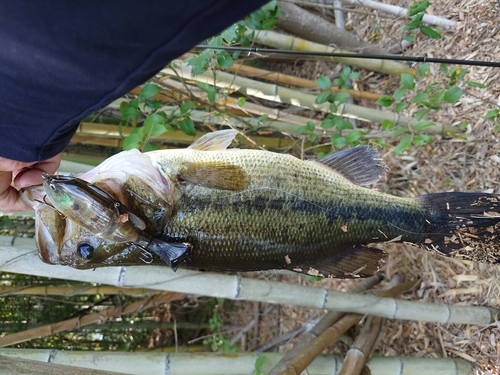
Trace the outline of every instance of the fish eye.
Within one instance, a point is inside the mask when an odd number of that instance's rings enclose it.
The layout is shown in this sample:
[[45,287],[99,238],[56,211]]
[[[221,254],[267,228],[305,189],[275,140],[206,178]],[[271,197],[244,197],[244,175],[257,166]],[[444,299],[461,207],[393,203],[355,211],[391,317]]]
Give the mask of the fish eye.
[[77,252],[80,256],[80,257],[84,259],[88,259],[92,257],[94,250],[95,250],[94,247],[89,244],[90,243],[82,242],[84,243],[79,243],[77,247]]
[[56,187],[55,184],[51,183],[50,182],[49,187],[50,189],[54,191],[56,191]]

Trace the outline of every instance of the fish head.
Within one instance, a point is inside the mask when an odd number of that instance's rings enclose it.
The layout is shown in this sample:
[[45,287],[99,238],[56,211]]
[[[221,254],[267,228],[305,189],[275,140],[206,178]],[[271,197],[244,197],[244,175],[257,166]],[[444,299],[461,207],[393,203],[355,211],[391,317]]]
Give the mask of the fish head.
[[[106,160],[100,165],[90,171],[75,177],[52,175],[45,175],[44,184],[23,189],[20,194],[23,201],[35,209],[36,215],[36,240],[40,256],[43,261],[50,264],[60,264],[82,269],[109,265],[164,264],[160,257],[130,242],[114,241],[96,234],[94,230],[89,231],[84,224],[88,222],[88,218],[96,217],[96,212],[108,218],[104,221],[111,222],[116,212],[113,202],[118,202],[134,215],[144,221],[144,232],[157,237],[163,230],[165,224],[171,214],[173,203],[171,184],[151,162],[149,157],[135,150],[120,153]],[[99,189],[89,189],[88,183]],[[104,195],[95,191],[103,191]]]

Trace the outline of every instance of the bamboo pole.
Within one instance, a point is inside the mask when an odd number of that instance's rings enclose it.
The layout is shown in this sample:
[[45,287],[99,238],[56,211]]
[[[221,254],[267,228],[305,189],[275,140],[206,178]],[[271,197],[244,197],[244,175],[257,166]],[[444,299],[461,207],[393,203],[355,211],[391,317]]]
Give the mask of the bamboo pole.
[[107,295],[114,295],[118,294],[122,295],[139,296],[146,295],[144,294],[158,293],[158,291],[142,288],[121,288],[107,285],[97,286],[85,284],[79,284],[75,285],[47,285],[43,286],[39,285],[33,286],[0,286],[0,296],[17,295],[41,295],[45,296],[52,295],[56,295],[68,297],[78,295],[94,295],[98,294]]
[[13,345],[33,339],[52,335],[59,332],[72,330],[84,326],[100,322],[104,322],[108,320],[119,316],[142,311],[149,308],[157,306],[163,303],[167,303],[174,300],[183,298],[185,294],[169,292],[164,294],[155,295],[139,301],[124,306],[110,307],[100,312],[88,314],[83,316],[35,328],[34,328],[0,337],[0,347]]
[[[224,70],[239,75],[245,76],[250,78],[259,79],[306,88],[313,89],[319,89],[315,81],[297,77],[281,73],[268,71],[268,70],[261,69],[246,65],[237,62],[230,68]],[[383,95],[365,91],[340,89],[336,86],[332,86],[331,90],[335,93],[340,92],[346,92],[350,94],[352,98],[356,99],[379,100]]]
[[[388,51],[378,46],[362,40],[357,36],[347,31],[338,24],[336,25],[332,23],[320,16],[312,13],[294,4],[287,1],[278,1],[276,5],[280,6],[284,13],[279,18],[277,22],[277,26],[282,29],[303,39],[329,46],[331,45],[359,53],[368,54],[383,55],[388,54]],[[339,18],[337,13],[335,13],[335,21],[338,22]]]
[[[308,41],[300,38],[282,34],[274,31],[264,30],[255,33],[254,41],[259,44],[278,49],[298,51],[315,52],[340,53],[353,53],[352,51],[348,51],[337,49],[321,44]],[[381,73],[400,76],[403,72],[414,76],[417,71],[405,64],[390,60],[369,59],[338,57],[318,57],[314,57],[330,61]]]
[[124,374],[126,373],[107,370],[106,371],[84,368],[77,368],[71,365],[65,365],[50,363],[48,363],[16,357],[11,357],[0,355],[0,374],[17,375],[65,375],[69,374],[76,375],[99,375]]
[[[193,68],[184,63],[180,63],[177,72],[183,79],[194,80],[210,84],[215,83],[217,87],[228,87],[241,93],[272,101],[289,104],[300,107],[320,111],[327,113],[331,112],[329,103],[315,104],[316,96],[271,84],[256,81],[246,78],[234,76],[228,73],[222,72],[217,72],[215,78],[212,72],[206,72],[196,76],[192,72]],[[339,105],[335,115],[344,116],[357,119],[363,121],[380,123],[385,120],[392,121],[396,126],[407,126],[411,128],[415,127],[418,123],[416,119],[405,115],[377,110],[356,105],[343,103]],[[446,135],[455,134],[461,130],[439,123],[434,123],[436,124],[425,129],[427,134],[439,134]],[[173,76],[177,75],[171,68],[166,68],[161,72]]]
[[296,285],[242,277],[240,274],[230,275],[182,269],[173,272],[169,267],[155,266],[108,267],[91,270],[78,270],[63,266],[44,264],[39,260],[34,240],[25,238],[14,238],[3,235],[0,239],[0,272],[10,272],[106,284],[120,287],[145,288],[191,294],[196,294],[233,299],[285,304],[353,313],[362,315],[367,314],[394,319],[413,320],[451,324],[469,324],[486,325],[496,321],[496,317],[500,315],[500,310],[492,307],[451,305],[409,301],[377,296],[342,292],[319,287]]
[[[105,371],[120,371],[127,374],[142,375],[218,375],[222,374],[243,375],[254,373],[256,361],[260,354],[266,358],[261,370],[265,374],[279,361],[283,354],[279,353],[177,353],[137,352],[133,353],[96,351],[64,351],[45,349],[0,349],[0,355],[18,359],[25,358],[35,361],[74,366],[73,368],[82,368]],[[472,364],[462,359],[442,358],[374,357],[367,363],[372,375],[403,375],[426,374],[453,375],[469,375],[472,370]],[[342,363],[342,357],[335,355],[324,355],[316,359],[308,368],[308,373],[318,375],[336,375]]]

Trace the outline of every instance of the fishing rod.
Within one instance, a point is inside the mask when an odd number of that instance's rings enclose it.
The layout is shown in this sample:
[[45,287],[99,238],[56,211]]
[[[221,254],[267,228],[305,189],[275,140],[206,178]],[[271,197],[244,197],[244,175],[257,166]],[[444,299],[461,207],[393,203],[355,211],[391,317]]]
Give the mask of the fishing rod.
[[413,63],[439,63],[477,66],[494,67],[500,67],[500,62],[493,62],[472,60],[449,59],[428,57],[410,56],[376,55],[359,54],[351,53],[322,52],[308,51],[299,51],[250,47],[213,46],[207,45],[196,45],[195,48],[204,49],[212,49],[229,51],[267,54],[305,55],[310,56],[332,57],[339,58],[379,59],[382,60],[405,61]]

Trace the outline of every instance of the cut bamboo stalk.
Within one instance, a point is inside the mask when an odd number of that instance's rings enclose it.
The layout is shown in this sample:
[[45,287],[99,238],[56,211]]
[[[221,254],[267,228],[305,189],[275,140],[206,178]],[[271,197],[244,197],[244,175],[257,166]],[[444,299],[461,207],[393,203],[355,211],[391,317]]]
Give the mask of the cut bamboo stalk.
[[500,310],[492,307],[451,305],[399,300],[391,298],[342,292],[319,287],[313,287],[241,277],[240,275],[230,275],[179,269],[175,273],[169,267],[153,266],[113,267],[100,268],[93,270],[78,270],[63,266],[43,264],[39,259],[34,240],[25,238],[14,238],[7,236],[0,236],[0,272],[10,272],[65,279],[99,283],[121,287],[144,288],[190,294],[196,294],[233,299],[285,304],[361,314],[367,314],[394,319],[413,320],[451,324],[469,324],[486,325],[496,321],[496,316],[500,316]]
[[0,374],[17,375],[65,375],[69,374],[76,375],[97,375],[126,374],[123,372],[117,372],[109,370],[105,371],[85,368],[77,368],[71,365],[65,365],[50,363],[46,363],[34,360],[30,360],[18,357],[11,357],[0,355]]
[[[256,79],[261,79],[274,82],[312,89],[319,89],[315,81],[310,80],[289,75],[257,68],[246,65],[236,62],[231,68],[225,69],[226,71]],[[357,99],[378,100],[383,96],[380,94],[364,91],[340,89],[334,85],[331,89],[333,93],[340,92],[346,92],[350,94],[352,98]]]
[[61,285],[31,286],[0,286],[0,296],[17,295],[45,295],[43,296],[53,295],[66,296],[66,297],[78,295],[94,295],[98,294],[107,295],[114,295],[118,294],[122,295],[139,296],[154,293],[158,293],[158,291],[142,288],[122,288],[111,286],[101,285],[103,286],[96,286],[85,284],[73,285]]
[[[353,52],[334,48],[321,44],[312,42],[296,37],[281,34],[277,32],[267,30],[255,33],[254,41],[259,44],[278,49],[287,50],[298,51],[330,53],[343,53],[352,54]],[[331,61],[381,73],[400,76],[403,72],[414,76],[416,73],[415,69],[409,67],[405,64],[390,60],[369,59],[338,57],[322,57],[314,56],[324,60]]]
[[[379,10],[388,13],[393,14],[399,17],[403,17],[407,18],[408,9],[402,7],[370,0],[341,0],[343,3],[351,5],[359,5],[370,9]],[[457,24],[455,21],[432,15],[424,14],[422,21],[432,25],[441,26],[444,28],[456,28]],[[305,0],[308,2],[315,3],[318,1],[312,0]],[[327,1],[321,0],[322,3],[328,3],[331,1],[325,0]]]
[[[337,311],[330,311],[322,317],[320,321],[309,331],[303,333],[300,337],[299,341],[293,345],[293,346],[275,366],[269,371],[267,375],[276,375],[280,372],[285,370],[289,361],[296,356],[304,349],[308,347],[310,343],[345,315],[345,313]],[[353,287],[350,292],[355,293],[361,293],[373,287],[379,283],[381,279],[380,273],[365,279],[360,283]]]
[[[98,351],[68,351],[44,349],[0,349],[0,355],[18,359],[24,358],[39,362],[75,366],[71,369],[80,368],[107,371],[120,371],[124,373],[138,375],[218,375],[222,374],[243,375],[254,373],[256,361],[260,354],[266,358],[261,370],[265,375],[282,357],[281,353],[181,353],[135,352],[131,353]],[[372,375],[398,375],[421,374],[457,375],[470,375],[473,366],[468,362],[462,359],[386,357],[374,357],[367,363]],[[308,368],[309,373],[317,375],[337,375],[335,369],[339,369],[342,363],[342,357],[335,355],[325,355],[316,359]]]
[[359,322],[362,316],[354,314],[348,314],[343,317],[337,322],[326,330],[316,339],[311,342],[308,347],[301,351],[299,353],[293,360],[291,360],[285,370],[277,373],[279,375],[299,375],[332,343],[338,341],[339,337],[355,324]]
[[[316,96],[271,84],[264,83],[241,77],[236,77],[231,74],[223,72],[217,72],[216,77],[210,72],[206,72],[196,76],[192,72],[192,68],[184,63],[180,63],[177,72],[183,79],[195,80],[209,84],[213,84],[215,79],[217,87],[228,87],[241,93],[272,101],[289,104],[300,107],[327,113],[331,113],[329,103],[315,104]],[[407,126],[411,128],[415,127],[418,123],[416,119],[409,116],[367,108],[357,105],[344,103],[339,105],[335,114],[341,116],[357,119],[363,121],[380,123],[385,120],[392,121],[396,126]],[[425,129],[426,134],[434,134],[451,135],[460,131],[460,129],[439,123],[434,123],[436,124]],[[172,69],[168,68],[161,71],[164,73],[172,76],[176,75]]]
[[294,4],[287,1],[278,1],[277,3],[282,9],[284,14],[280,16],[277,22],[278,27],[290,33],[307,40],[329,46],[333,45],[339,48],[347,49],[353,52],[367,54],[386,55],[388,51],[378,46],[362,40],[357,36],[345,30],[344,27],[338,24],[339,18],[337,13],[335,13],[335,19],[337,26],[322,17],[312,13]]
[[97,313],[88,314],[81,317],[74,318],[51,324],[14,333],[0,337],[0,347],[13,345],[33,339],[52,335],[59,332],[72,330],[76,328],[105,321],[119,316],[142,311],[149,308],[157,306],[163,303],[167,303],[184,297],[185,295],[181,293],[168,292],[163,294],[155,295],[139,301],[123,306],[113,306]]
[[[323,332],[306,347],[299,352],[294,358],[289,361],[284,370],[278,373],[278,375],[298,375],[302,373],[315,358],[319,356],[322,352],[337,341],[341,335],[360,320],[361,316],[354,314],[348,314],[343,317],[337,322]],[[394,297],[398,295],[402,292],[414,286],[415,282],[408,282],[402,283],[402,277],[397,277],[392,280],[381,293],[387,296]],[[346,363],[350,369],[356,369],[356,367]],[[378,336],[379,330],[374,338],[372,344]],[[341,375],[352,375],[348,372],[345,372]],[[362,362],[362,368],[366,360]],[[398,285],[393,286],[394,283]]]
[[360,375],[366,364],[373,347],[381,331],[384,318],[378,317],[368,316],[359,334],[354,343],[348,351],[345,358],[341,369],[338,375]]

